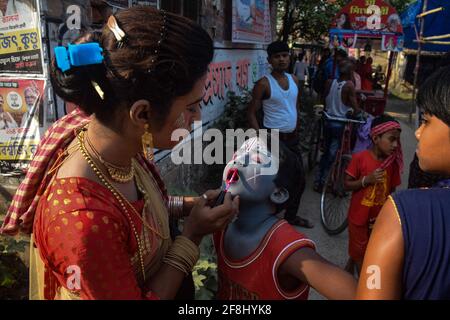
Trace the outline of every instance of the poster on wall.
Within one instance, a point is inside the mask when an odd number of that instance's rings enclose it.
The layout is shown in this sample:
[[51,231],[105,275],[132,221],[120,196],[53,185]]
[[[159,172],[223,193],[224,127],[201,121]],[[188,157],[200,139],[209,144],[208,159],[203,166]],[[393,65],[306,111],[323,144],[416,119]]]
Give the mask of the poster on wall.
[[9,172],[26,167],[28,163],[32,158],[35,152],[40,139],[40,129],[43,125],[43,107],[45,84],[45,80],[14,79],[0,78],[0,172]]
[[270,13],[269,4],[269,0],[233,0],[232,31],[232,42],[252,43],[261,44],[271,42]]
[[36,0],[0,0],[0,69],[2,73],[21,74],[43,74],[41,43],[40,28],[39,18]]
[[404,42],[404,38],[403,36],[389,35],[383,35],[382,40],[382,50],[385,51],[394,51],[399,52],[397,51],[402,51]]

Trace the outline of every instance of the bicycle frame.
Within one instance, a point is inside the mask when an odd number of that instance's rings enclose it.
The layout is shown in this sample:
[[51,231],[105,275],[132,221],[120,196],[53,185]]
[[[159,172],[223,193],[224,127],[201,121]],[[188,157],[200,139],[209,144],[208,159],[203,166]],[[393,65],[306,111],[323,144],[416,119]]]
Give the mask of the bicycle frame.
[[343,156],[351,156],[351,134],[353,127],[353,123],[348,122],[345,126],[341,142],[341,145],[336,155],[336,159],[331,169],[331,173],[333,189],[335,191],[344,191],[342,190],[336,190],[336,182],[343,178],[339,176],[343,171],[341,170],[342,164],[342,160]]

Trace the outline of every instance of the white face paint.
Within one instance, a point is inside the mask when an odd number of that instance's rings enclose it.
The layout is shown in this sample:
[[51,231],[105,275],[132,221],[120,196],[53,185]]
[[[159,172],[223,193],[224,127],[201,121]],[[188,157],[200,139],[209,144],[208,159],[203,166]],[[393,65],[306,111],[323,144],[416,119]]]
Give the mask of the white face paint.
[[274,180],[278,172],[278,170],[271,174],[265,174],[263,169],[272,165],[278,167],[278,158],[272,155],[265,144],[261,139],[255,137],[248,140],[237,150],[232,159],[227,165],[223,173],[223,182],[227,184],[235,170],[238,174],[238,178],[231,183],[229,190],[232,195],[238,195],[245,200],[260,201],[267,199],[275,188]]

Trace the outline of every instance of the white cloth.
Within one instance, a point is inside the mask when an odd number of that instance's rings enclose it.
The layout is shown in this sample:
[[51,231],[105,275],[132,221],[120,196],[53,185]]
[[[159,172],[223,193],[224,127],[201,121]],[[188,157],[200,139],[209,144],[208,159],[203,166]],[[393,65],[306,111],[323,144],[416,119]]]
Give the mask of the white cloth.
[[17,123],[11,115],[11,114],[5,111],[3,111],[0,115],[0,130],[7,129],[17,128],[18,127]]
[[297,85],[293,79],[293,76],[286,73],[284,75],[288,78],[289,86],[288,90],[283,90],[276,79],[270,74],[266,76],[269,82],[271,94],[270,98],[263,101],[262,106],[263,105],[264,118],[263,123],[266,128],[275,129],[279,129],[280,132],[285,133],[291,133],[296,129],[297,121],[297,105],[298,89]]
[[293,73],[300,81],[304,81],[306,80],[306,76],[308,73],[308,67],[307,63],[298,61],[295,64]]
[[342,118],[346,118],[345,117],[350,108],[342,102],[342,90],[345,85],[347,81],[338,81],[336,78],[332,83],[329,93],[326,98],[326,104],[327,112],[330,116]]
[[7,9],[3,16],[9,16],[19,14],[19,20],[20,24],[25,23],[25,28],[27,29],[32,28],[36,28],[37,24],[37,15],[36,10],[33,5],[32,1],[28,0],[9,0],[7,4]]

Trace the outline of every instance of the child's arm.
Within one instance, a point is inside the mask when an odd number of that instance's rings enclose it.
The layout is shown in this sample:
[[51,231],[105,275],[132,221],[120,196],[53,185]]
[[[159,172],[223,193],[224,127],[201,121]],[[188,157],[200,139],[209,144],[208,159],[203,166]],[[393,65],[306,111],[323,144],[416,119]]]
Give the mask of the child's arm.
[[328,299],[354,299],[356,294],[357,282],[351,275],[325,259],[310,248],[301,248],[291,255],[280,267],[279,274],[286,274],[292,276],[305,283],[307,283]]
[[348,174],[346,174],[344,181],[344,188],[349,191],[357,191],[366,187],[370,185],[376,184],[378,182],[383,182],[384,176],[384,170],[379,168],[378,168],[369,175],[368,176],[364,176],[359,179],[357,179],[353,177]]
[[[363,182],[365,183],[366,178],[363,177],[359,179],[357,179],[353,177],[346,173],[344,181],[344,186],[345,190],[350,191],[357,191],[363,188]],[[363,180],[364,178],[364,182]]]

